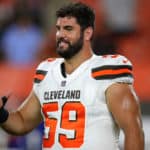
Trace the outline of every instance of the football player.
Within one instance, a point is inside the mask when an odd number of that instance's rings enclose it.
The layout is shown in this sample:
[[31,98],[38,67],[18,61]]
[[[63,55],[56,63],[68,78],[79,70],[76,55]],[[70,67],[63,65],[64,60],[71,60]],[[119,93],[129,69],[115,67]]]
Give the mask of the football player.
[[144,137],[140,112],[139,101],[134,91],[133,84],[132,64],[128,59],[120,55],[113,55],[97,56],[93,54],[91,43],[94,31],[94,24],[95,16],[93,10],[88,6],[80,2],[76,3],[72,3],[66,6],[61,7],[56,13],[57,18],[56,25],[56,37],[57,53],[62,57],[54,59],[50,58],[38,65],[35,75],[33,89],[29,96],[17,110],[13,112],[8,112],[4,106],[8,98],[4,96],[0,102],[0,119],[1,127],[10,134],[17,135],[23,135],[30,132],[39,124],[44,120],[43,150],[119,150],[119,133],[122,128],[125,137],[124,140],[124,150],[144,150]]

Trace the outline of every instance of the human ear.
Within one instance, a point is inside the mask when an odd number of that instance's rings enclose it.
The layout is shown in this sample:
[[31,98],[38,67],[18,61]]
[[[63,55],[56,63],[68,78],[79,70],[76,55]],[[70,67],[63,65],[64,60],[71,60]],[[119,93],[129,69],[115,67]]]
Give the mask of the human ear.
[[91,40],[93,33],[93,29],[90,27],[89,27],[85,29],[85,34],[84,32],[85,36],[85,40],[89,41],[90,40]]

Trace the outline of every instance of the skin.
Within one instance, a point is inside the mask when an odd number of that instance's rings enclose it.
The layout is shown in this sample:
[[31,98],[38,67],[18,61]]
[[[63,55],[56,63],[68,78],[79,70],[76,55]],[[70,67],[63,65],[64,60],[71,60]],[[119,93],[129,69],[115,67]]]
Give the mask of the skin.
[[[92,55],[92,51],[91,44],[90,40],[93,33],[93,31],[91,27],[90,27],[86,29],[85,29],[84,33],[83,46],[81,50],[73,57],[70,59],[66,59],[65,62],[65,68],[67,73],[69,74],[73,72],[78,66],[86,60],[90,58]],[[58,18],[56,25],[57,30],[56,33],[56,42],[59,38],[63,38],[65,39],[71,43],[73,43],[78,39],[80,35],[81,29],[79,24],[77,24],[76,19],[72,17],[71,18],[65,17],[63,18]],[[68,44],[64,43],[61,46],[64,51],[68,48]]]
[[109,109],[113,116],[116,122],[123,131],[125,136],[124,146],[124,150],[144,150],[144,134],[142,126],[141,116],[139,104],[137,97],[131,85],[117,83],[112,85],[107,89],[106,93],[106,97]]
[[[123,130],[125,137],[124,150],[144,150],[144,137],[140,112],[140,109],[137,98],[133,90],[130,85],[126,84],[121,84],[117,83],[112,85],[107,89],[106,93],[106,97],[109,109],[119,127]],[[16,135],[22,135],[29,132],[37,126],[42,120],[41,111],[41,107],[39,101],[35,95],[33,91],[25,101],[18,109],[16,112],[10,113],[9,117],[7,121],[0,126],[9,133]],[[83,40],[83,47],[76,55],[69,59],[65,59],[65,67],[67,74],[71,74],[81,64],[92,56],[91,39],[93,34],[93,30],[90,26],[84,30],[83,35],[84,33]],[[80,26],[77,22],[75,18],[71,17],[66,17],[62,18],[58,18],[56,25],[56,41],[61,38],[63,38],[71,43],[75,42],[79,39],[81,30]],[[59,45],[62,51],[67,50],[69,44],[63,42]],[[2,104],[0,100],[0,107]]]
[[[33,129],[39,125],[42,120],[41,110],[39,101],[38,101],[36,96],[35,96],[34,92],[31,91],[30,95],[27,98],[19,108],[15,111],[10,113],[9,116],[8,120],[0,126],[4,129],[4,130],[13,135],[23,135],[30,132]],[[1,100],[0,102],[1,104]]]

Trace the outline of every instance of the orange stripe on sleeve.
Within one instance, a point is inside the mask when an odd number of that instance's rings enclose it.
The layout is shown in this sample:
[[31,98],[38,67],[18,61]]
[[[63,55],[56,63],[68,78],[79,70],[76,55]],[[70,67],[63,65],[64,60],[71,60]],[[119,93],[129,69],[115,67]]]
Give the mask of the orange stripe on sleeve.
[[45,76],[46,75],[39,74],[37,74],[33,77],[36,79],[43,80]]
[[119,74],[128,73],[132,74],[132,71],[128,69],[119,69],[115,70],[109,69],[105,69],[107,70],[103,70],[92,72],[92,77],[102,76],[107,75],[115,75]]

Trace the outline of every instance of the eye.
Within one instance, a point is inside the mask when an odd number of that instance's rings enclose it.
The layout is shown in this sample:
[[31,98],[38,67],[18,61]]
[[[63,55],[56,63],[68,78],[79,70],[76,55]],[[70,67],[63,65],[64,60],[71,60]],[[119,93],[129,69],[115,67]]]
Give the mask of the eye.
[[57,26],[56,24],[56,29],[57,31],[60,30],[60,26]]
[[64,29],[68,31],[72,31],[73,29],[73,27],[71,26],[65,26]]

